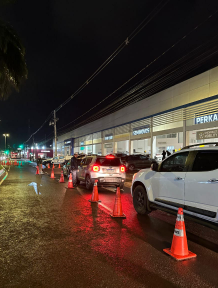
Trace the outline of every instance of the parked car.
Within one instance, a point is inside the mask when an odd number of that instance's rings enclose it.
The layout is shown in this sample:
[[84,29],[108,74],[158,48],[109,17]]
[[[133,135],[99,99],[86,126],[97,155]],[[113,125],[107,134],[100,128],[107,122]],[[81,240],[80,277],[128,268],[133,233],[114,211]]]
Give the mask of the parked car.
[[44,166],[48,166],[49,163],[50,165],[53,158],[48,158],[43,160],[42,159],[42,163]]
[[132,170],[146,168],[150,168],[152,163],[157,162],[156,160],[149,157],[149,155],[138,154],[135,154],[127,156],[126,157],[122,159],[122,161],[126,166],[127,170],[134,171]]
[[[204,220],[218,224],[218,169],[218,142],[215,147],[211,147],[212,143],[201,144],[203,143],[186,147],[165,159],[159,166],[154,163],[152,169],[144,169],[135,174],[134,175],[131,189],[131,193],[133,197],[133,202],[135,210],[140,214],[148,214],[154,209],[161,209],[176,210],[180,207],[183,208],[185,213]],[[204,145],[204,147],[199,147],[200,145]]]
[[[71,172],[70,168],[71,164],[71,159],[73,156],[69,159],[64,161],[66,162],[64,163],[63,168],[63,173],[65,176],[69,176],[69,175]],[[81,162],[86,156],[83,154],[84,155],[80,155],[77,157],[77,161],[78,165],[79,166]]]
[[78,183],[81,181],[85,181],[87,189],[92,189],[95,180],[98,180],[98,186],[120,186],[121,190],[123,188],[126,176],[125,170],[126,170],[125,166],[121,162],[120,158],[113,156],[115,155],[99,156],[92,156],[86,156],[81,162],[79,167],[79,171],[77,174]]

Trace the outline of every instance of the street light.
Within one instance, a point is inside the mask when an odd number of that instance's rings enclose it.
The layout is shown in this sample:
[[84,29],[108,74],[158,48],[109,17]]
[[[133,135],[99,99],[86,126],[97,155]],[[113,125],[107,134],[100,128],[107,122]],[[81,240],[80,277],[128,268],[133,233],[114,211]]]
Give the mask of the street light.
[[3,135],[5,138],[5,151],[6,149],[6,143],[7,139],[6,141],[7,137],[9,137],[9,134],[3,134]]

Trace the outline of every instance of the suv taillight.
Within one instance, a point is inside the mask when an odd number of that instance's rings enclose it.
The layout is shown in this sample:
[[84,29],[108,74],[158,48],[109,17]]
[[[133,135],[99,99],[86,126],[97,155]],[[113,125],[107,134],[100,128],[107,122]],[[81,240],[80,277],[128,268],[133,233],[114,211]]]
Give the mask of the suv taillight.
[[125,166],[120,166],[120,172],[123,172],[123,174],[126,170]]
[[96,165],[95,164],[92,168],[92,171],[95,172],[99,172],[100,170],[100,166]]

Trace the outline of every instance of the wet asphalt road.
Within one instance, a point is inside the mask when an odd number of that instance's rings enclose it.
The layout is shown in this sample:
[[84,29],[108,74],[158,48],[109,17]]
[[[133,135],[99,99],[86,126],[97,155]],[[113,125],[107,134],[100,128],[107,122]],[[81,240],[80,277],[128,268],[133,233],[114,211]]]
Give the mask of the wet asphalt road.
[[[22,167],[11,167],[8,176],[0,187],[0,287],[104,287],[138,287],[218,287],[218,232],[190,221],[186,221],[186,229],[188,238],[189,250],[197,254],[197,258],[181,262],[177,262],[163,252],[163,248],[170,247],[175,223],[175,216],[159,211],[152,212],[149,216],[138,216],[134,210],[130,193],[130,189],[126,187],[122,195],[122,206],[127,219],[112,219],[109,215],[113,208],[115,193],[106,189],[99,189],[100,204],[91,204],[88,200],[91,196],[91,192],[86,190],[82,184],[75,190],[66,189],[66,183],[61,184],[56,180],[50,179],[48,175],[35,175],[35,169],[28,162]],[[55,174],[59,177],[60,169],[55,169]]]

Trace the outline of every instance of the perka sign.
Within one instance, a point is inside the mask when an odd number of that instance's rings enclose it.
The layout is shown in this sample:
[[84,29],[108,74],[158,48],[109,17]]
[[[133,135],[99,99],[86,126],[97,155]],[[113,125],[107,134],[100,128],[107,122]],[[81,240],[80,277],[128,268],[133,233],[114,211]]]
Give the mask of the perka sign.
[[195,118],[195,124],[201,124],[211,122],[218,121],[218,113],[214,113],[214,114],[203,116]]

